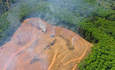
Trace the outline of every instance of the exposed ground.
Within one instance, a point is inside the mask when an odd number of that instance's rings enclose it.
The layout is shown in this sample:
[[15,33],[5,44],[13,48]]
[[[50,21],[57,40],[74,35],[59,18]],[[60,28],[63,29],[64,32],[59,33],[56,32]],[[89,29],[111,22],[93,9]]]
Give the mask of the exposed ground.
[[14,34],[10,41],[3,45],[0,49],[0,70],[74,70],[77,68],[77,64],[82,60],[87,53],[88,52],[89,52],[92,45],[93,44],[91,44],[82,38],[77,34],[67,29],[60,27],[48,24],[44,21],[38,18],[28,18],[30,19],[26,19]]

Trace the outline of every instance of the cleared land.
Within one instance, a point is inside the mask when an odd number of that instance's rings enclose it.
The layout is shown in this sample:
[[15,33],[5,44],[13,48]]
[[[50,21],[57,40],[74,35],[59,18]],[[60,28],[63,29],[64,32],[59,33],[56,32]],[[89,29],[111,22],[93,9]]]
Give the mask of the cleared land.
[[39,18],[28,18],[30,19],[26,19],[14,34],[10,41],[3,45],[0,49],[0,70],[75,70],[77,66],[78,62],[79,64],[80,62],[88,52],[89,52],[92,45],[88,42],[75,33],[67,29],[49,24],[48,24],[44,21]]

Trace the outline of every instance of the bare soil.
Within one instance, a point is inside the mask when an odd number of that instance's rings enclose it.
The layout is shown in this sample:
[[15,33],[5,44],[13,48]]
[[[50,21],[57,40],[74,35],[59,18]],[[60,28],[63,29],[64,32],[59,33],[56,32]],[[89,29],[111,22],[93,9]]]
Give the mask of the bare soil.
[[81,37],[77,34],[73,32],[70,30],[66,29],[62,27],[55,26],[47,23],[39,18],[29,18],[25,20],[14,34],[10,41],[3,45],[0,49],[0,70],[76,70],[77,68],[77,64],[79,64],[82,59],[86,56],[87,52],[89,52],[92,45],[92,44],[88,42]]

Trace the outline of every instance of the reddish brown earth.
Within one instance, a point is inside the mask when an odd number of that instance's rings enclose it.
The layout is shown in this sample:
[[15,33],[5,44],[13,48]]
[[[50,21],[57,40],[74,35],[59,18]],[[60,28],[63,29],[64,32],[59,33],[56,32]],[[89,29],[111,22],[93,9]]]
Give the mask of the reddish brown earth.
[[74,70],[77,68],[77,64],[81,61],[90,49],[92,45],[88,42],[75,33],[67,29],[60,27],[54,26],[50,24],[48,24],[42,20],[38,18],[30,18],[26,20],[25,20],[14,34],[10,41],[3,45],[0,49],[0,70]]

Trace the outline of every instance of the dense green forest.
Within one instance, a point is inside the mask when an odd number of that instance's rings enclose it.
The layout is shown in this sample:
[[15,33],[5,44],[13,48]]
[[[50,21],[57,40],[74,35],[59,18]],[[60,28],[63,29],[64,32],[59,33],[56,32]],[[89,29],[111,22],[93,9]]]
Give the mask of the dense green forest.
[[104,17],[94,16],[96,17],[91,18],[93,17],[87,19],[87,20],[82,23],[81,22],[80,28],[80,32],[86,40],[88,40],[92,42],[93,44],[94,42],[94,47],[93,45],[92,50],[90,54],[88,54],[90,55],[86,57],[85,60],[82,61],[79,65],[80,70],[115,70],[115,21],[110,20],[112,19],[107,19]]
[[[95,44],[94,45],[92,48],[92,51],[91,52],[79,65],[80,70],[115,70],[115,4],[114,6],[110,4],[110,6],[102,6],[105,8],[98,9],[94,12],[92,16],[88,16],[90,17],[84,19],[83,22],[80,23],[80,27],[79,31],[82,36],[87,40]],[[111,0],[109,1],[113,2]],[[100,7],[102,7],[101,5]]]
[[9,9],[12,3],[14,3],[15,0],[0,0],[0,45],[2,45],[5,39],[9,36],[7,32],[8,32],[8,29],[9,23],[6,18],[7,18],[8,13],[7,12]]
[[[115,1],[113,0],[94,0],[96,1],[90,0],[86,0],[86,2],[94,6],[95,5],[96,5],[96,9],[88,16],[82,19],[82,21],[80,21],[79,26],[77,23],[77,27],[79,27],[79,29],[73,31],[78,31],[82,37],[83,37],[87,40],[94,44],[91,51],[87,57],[83,60],[81,62],[79,65],[79,69],[82,70],[115,70]],[[8,14],[8,10],[11,4],[15,2],[14,0],[8,0],[8,3],[7,0],[0,0],[0,45],[2,41],[7,38],[8,34],[7,35],[9,24],[10,24],[6,18],[7,18]],[[74,14],[70,14],[71,13],[69,12],[65,13],[64,11],[65,16],[67,17],[60,16],[62,17],[59,16],[61,19],[66,21],[70,23],[75,25],[75,24],[77,21],[73,15],[75,15],[75,12]],[[19,14],[20,20],[22,19],[31,12],[31,10],[30,8],[25,8],[23,6],[21,10],[24,12],[20,12],[20,16]],[[45,11],[44,9],[45,7],[40,8],[42,5],[48,5],[45,3],[38,7],[41,11]],[[66,15],[68,14],[69,14],[71,15],[68,18]],[[58,14],[54,14],[55,16],[60,15]],[[32,10],[36,10],[37,9],[32,9]],[[75,20],[74,22],[72,21]]]
[[8,11],[9,7],[10,9],[11,4],[15,2],[15,0],[0,0],[0,14],[1,16],[4,12]]

